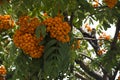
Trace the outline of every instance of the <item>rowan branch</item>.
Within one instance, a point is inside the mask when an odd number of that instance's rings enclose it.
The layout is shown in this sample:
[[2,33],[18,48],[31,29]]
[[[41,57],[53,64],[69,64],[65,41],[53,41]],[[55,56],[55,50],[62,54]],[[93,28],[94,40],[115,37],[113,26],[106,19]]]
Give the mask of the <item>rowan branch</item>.
[[83,77],[83,76],[78,73],[75,73],[75,75],[76,77],[81,79],[82,80],[87,80],[87,79]]
[[117,39],[120,29],[120,20],[119,18],[116,24],[116,29],[115,34],[113,40],[111,44],[111,50],[117,49],[115,48],[117,47],[116,44],[118,39]]
[[68,18],[68,14],[66,10],[64,13],[63,11],[64,19],[66,22],[69,22]]
[[[110,50],[112,51],[113,50],[117,50],[117,43],[118,37],[117,39],[120,29],[120,18],[118,18],[116,25],[116,29],[114,37],[112,42],[111,43]],[[114,73],[114,75],[110,78],[113,80],[114,80],[116,76],[118,71],[120,68],[120,64],[117,66],[116,67]]]
[[74,16],[74,12],[71,12],[70,20],[69,23],[71,27],[71,32],[73,28],[73,22]]
[[[100,63],[97,62],[97,63],[101,69],[102,69],[103,73],[107,73],[107,72]],[[91,60],[92,61],[94,61],[92,58],[84,54],[80,53],[80,55],[85,57]]]
[[85,57],[91,60],[92,61],[94,61],[92,58],[82,53],[79,53],[80,55]]
[[115,69],[113,76],[112,75],[111,80],[115,80],[115,78],[119,69],[120,69],[120,62],[117,67]]
[[[83,37],[92,38],[96,40],[86,39],[90,43],[94,50],[94,49],[96,54],[99,56],[97,53],[99,48],[99,46],[97,42],[97,39],[95,39],[96,37],[94,38],[92,37],[92,35],[90,35],[89,33],[87,33],[84,31],[82,30],[82,28],[77,29],[82,33]],[[94,43],[94,42],[96,42]],[[96,43],[96,44],[95,44]]]
[[98,39],[86,37],[80,37],[82,38],[78,37],[75,37],[76,40],[107,40],[103,38]]
[[71,27],[71,32],[73,28],[73,22],[74,16],[74,12],[71,12],[70,18],[67,17],[69,16],[67,11],[65,11],[64,13],[63,11],[64,19],[67,23],[68,22]]
[[88,74],[92,77],[96,79],[97,80],[102,80],[102,76],[98,74],[93,71],[92,72],[88,66],[84,64],[85,63],[80,60],[75,60],[76,63],[79,64],[82,69]]

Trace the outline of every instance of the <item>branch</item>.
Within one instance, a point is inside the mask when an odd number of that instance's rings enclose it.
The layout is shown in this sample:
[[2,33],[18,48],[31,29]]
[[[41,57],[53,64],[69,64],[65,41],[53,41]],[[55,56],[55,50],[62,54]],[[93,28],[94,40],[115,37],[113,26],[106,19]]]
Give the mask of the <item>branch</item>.
[[117,39],[120,29],[120,19],[118,19],[116,26],[116,30],[113,40],[111,44],[111,50],[117,49],[116,48]]
[[[98,64],[99,66],[102,70],[104,74],[106,73],[107,75],[107,72],[101,64],[97,62],[97,66]],[[80,55],[85,57],[91,60],[92,61],[94,61],[92,58],[84,54],[80,53]]]
[[[91,45],[94,49],[96,54],[99,56],[97,53],[99,49],[99,46],[97,41],[99,41],[95,38],[97,37],[94,37],[95,40],[93,40],[87,39],[87,40]],[[83,37],[92,38],[93,38],[91,34],[90,36],[90,34],[85,32],[85,31],[82,30],[82,28],[77,29],[83,34]]]
[[94,60],[90,57],[82,53],[79,53],[80,55],[85,57],[91,60],[92,61]]
[[69,23],[71,27],[71,32],[73,28],[73,22],[74,16],[74,12],[71,12],[70,21],[69,22],[71,23]]
[[76,77],[81,79],[82,80],[88,80],[85,78],[81,75],[77,73],[75,73],[75,75]]
[[119,64],[115,69],[114,75],[111,77],[111,80],[115,80],[115,78],[119,69],[120,69],[120,62]]
[[[94,38],[83,37],[81,38],[77,37],[74,39],[79,40],[105,40],[107,39],[102,38],[98,39]],[[107,41],[108,41],[109,40],[107,40]]]
[[67,23],[68,22],[71,27],[71,32],[73,28],[73,22],[74,16],[74,12],[71,12],[70,18],[67,17],[69,16],[67,11],[65,11],[64,13],[63,11],[64,19]]
[[97,80],[102,80],[102,76],[98,74],[93,71],[91,71],[89,67],[84,64],[81,60],[75,60],[76,63],[79,64],[82,69],[88,74],[92,77],[96,79]]
[[68,18],[68,14],[66,11],[64,13],[63,11],[64,19],[67,23],[68,21],[69,23]]

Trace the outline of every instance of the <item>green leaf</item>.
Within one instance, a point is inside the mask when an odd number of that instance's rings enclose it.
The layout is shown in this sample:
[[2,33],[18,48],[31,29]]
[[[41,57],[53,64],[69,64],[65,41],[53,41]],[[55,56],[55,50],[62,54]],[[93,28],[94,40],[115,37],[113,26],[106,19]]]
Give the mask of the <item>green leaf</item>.
[[50,48],[46,50],[45,50],[44,54],[44,58],[45,60],[49,58],[49,56],[51,56],[53,52],[58,48],[56,47],[52,47]]
[[106,31],[108,28],[110,28],[110,24],[106,21],[103,21],[103,26]]
[[4,50],[2,46],[0,46],[0,51],[3,51]]
[[57,63],[57,61],[46,61],[44,65],[44,75],[45,77],[50,76],[48,77],[53,78],[57,77],[59,69],[56,67],[55,63]]
[[14,43],[12,43],[10,49],[10,54],[15,54],[16,52],[16,45],[15,47]]
[[45,47],[45,51],[51,47],[52,46],[56,44],[57,42],[57,40],[53,39],[48,42],[47,43]]
[[38,26],[35,31],[36,37],[39,38],[40,38],[41,32],[40,28],[41,29],[40,27],[42,26]]
[[44,37],[46,36],[46,29],[45,25],[41,25],[40,28],[43,38]]
[[49,76],[50,78],[49,79],[58,77],[59,73],[65,73],[67,70],[69,66],[70,62],[70,55],[69,51],[70,51],[68,43],[57,42],[56,40],[52,40],[46,44],[47,46],[48,44],[49,48],[45,49],[44,58],[44,74],[45,76]]
[[46,29],[45,25],[40,25],[42,26],[38,26],[35,31],[36,37],[39,38],[40,38],[41,34],[44,38],[46,35]]

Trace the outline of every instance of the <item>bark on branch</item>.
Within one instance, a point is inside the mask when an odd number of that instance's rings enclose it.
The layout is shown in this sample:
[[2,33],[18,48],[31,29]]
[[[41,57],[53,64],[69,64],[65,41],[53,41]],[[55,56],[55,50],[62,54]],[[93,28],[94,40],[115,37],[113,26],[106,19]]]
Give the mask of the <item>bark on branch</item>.
[[117,39],[120,29],[120,20],[119,18],[116,24],[116,30],[113,40],[111,44],[111,50],[117,49],[116,48]]
[[[120,18],[118,18],[116,25],[116,29],[114,37],[112,42],[111,43],[110,50],[112,51],[113,50],[117,50],[117,46],[116,43],[117,45],[117,40],[119,39],[117,39],[120,29]],[[120,64],[117,66],[116,67],[114,73],[114,74],[111,78],[110,80],[114,80],[116,76],[118,71],[120,68]]]
[[116,74],[117,76],[118,71],[120,68],[120,62],[117,67],[116,67],[113,75],[110,80],[115,80]]
[[88,80],[85,78],[81,75],[77,73],[75,73],[75,76],[80,79],[83,80]]
[[79,64],[82,69],[88,74],[92,77],[96,79],[97,80],[102,80],[102,76],[98,74],[93,71],[91,71],[89,67],[84,64],[81,60],[75,60],[76,63]]
[[98,56],[99,56],[97,53],[100,47],[99,46],[97,41],[99,40],[96,39],[96,35],[95,37],[91,37],[93,36],[89,34],[82,30],[82,28],[77,29],[83,34],[83,37],[92,38],[94,38],[94,40],[92,39],[87,39],[87,40],[91,45],[95,51]]

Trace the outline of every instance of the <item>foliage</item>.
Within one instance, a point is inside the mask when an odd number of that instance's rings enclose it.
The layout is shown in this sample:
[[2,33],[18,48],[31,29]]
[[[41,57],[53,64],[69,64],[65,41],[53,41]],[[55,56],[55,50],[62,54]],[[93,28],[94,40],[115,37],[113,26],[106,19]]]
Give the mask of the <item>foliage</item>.
[[[120,0],[62,0],[28,0],[30,1],[24,0],[0,0],[0,39],[0,64],[5,66],[7,70],[6,77],[7,80],[14,80],[18,79],[23,80],[58,80],[62,80],[65,78],[72,80],[80,79],[85,80],[108,80],[106,79],[114,80],[117,74],[120,70],[120,51],[119,53],[120,45],[120,17]],[[114,37],[112,37],[103,31],[107,31],[110,28],[115,28]],[[93,24],[98,22],[98,25]]]

